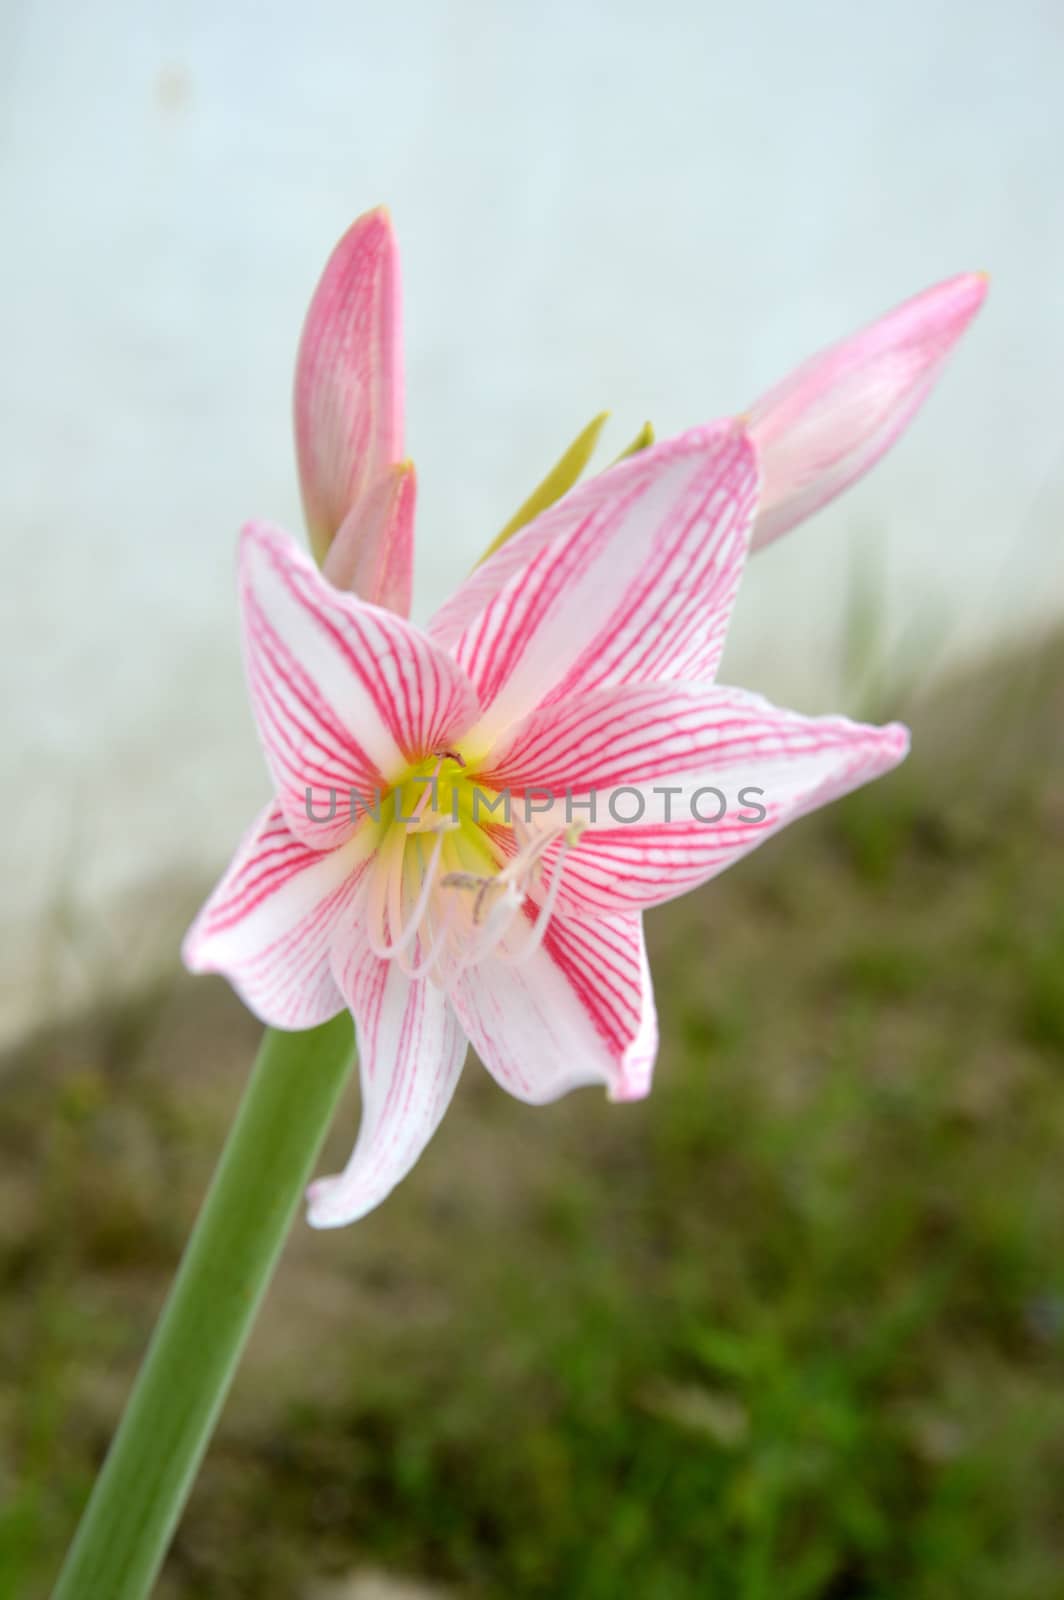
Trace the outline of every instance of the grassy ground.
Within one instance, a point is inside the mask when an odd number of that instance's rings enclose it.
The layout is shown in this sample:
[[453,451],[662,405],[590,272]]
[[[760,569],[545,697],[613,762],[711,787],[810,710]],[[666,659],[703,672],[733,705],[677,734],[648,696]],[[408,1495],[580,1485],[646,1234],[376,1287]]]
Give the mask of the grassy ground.
[[[650,920],[664,1039],[655,1094],[643,1105],[611,1108],[589,1091],[542,1112],[517,1106],[471,1066],[452,1114],[412,1179],[367,1223],[335,1235],[297,1234],[274,1289],[159,1589],[165,1597],[303,1597],[320,1577],[370,1564],[435,1579],[458,1595],[670,1600],[1053,1600],[1064,1586],[1064,651],[965,686],[915,715],[919,753],[904,772],[775,842],[719,883]],[[238,1094],[256,1032],[222,986],[172,977],[142,1000],[33,1041],[0,1084],[0,1595],[44,1595],[111,1429]],[[358,1118],[352,1099],[330,1155],[342,1160]]]

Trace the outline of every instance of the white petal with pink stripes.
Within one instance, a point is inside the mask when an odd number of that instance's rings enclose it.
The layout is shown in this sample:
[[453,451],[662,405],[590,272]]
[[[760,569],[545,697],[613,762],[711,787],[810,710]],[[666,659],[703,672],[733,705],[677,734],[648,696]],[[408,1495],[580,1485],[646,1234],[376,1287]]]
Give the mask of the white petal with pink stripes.
[[225,972],[249,1008],[265,1022],[283,1029],[306,1029],[326,1021],[343,1008],[343,999],[332,973],[331,950],[339,919],[349,916],[371,853],[368,837],[353,838],[337,850],[314,852],[292,834],[277,803],[271,804],[253,826],[239,848],[230,867],[184,939],[183,959],[192,972]]
[[647,1093],[657,1048],[657,1020],[640,916],[608,916],[593,920],[555,917],[540,947],[527,962],[505,958],[521,951],[516,938],[460,979],[454,990],[454,1004],[465,1029],[483,1063],[502,1086],[519,1099],[538,1104],[550,1101],[583,1084],[601,1083],[615,1100],[636,1099]]
[[445,746],[469,726],[477,710],[476,696],[460,667],[420,631],[396,615],[332,589],[287,536],[263,523],[245,528],[241,544],[240,583],[245,662],[254,713],[280,803],[292,831],[319,849],[338,844],[351,833],[350,805],[322,824],[308,817],[307,790],[311,790],[317,815],[329,791],[372,798],[395,782],[423,753]]
[[616,684],[671,679],[706,679],[714,676],[743,567],[756,506],[757,468],[754,450],[738,424],[726,422],[703,427],[642,452],[574,491],[519,533],[478,569],[431,623],[432,637],[448,645],[478,691],[483,715],[469,742],[486,751],[508,726],[537,706]]
[[[305,1028],[348,1006],[354,1016],[362,1061],[363,1127],[347,1168],[312,1189],[310,1221],[328,1227],[363,1216],[409,1171],[445,1113],[470,1039],[490,1072],[514,1096],[539,1104],[582,1084],[601,1084],[614,1100],[647,1093],[657,1047],[657,1025],[640,912],[710,877],[796,816],[893,765],[905,751],[905,730],[802,717],[713,682],[756,508],[756,459],[742,431],[729,423],[695,431],[622,465],[560,503],[502,550],[487,588],[474,577],[428,635],[398,616],[334,588],[280,532],[258,525],[244,531],[240,595],[251,699],[277,797],[189,934],[185,958],[195,969],[225,971],[264,1022]],[[714,826],[668,809],[722,783],[763,789],[764,816],[755,828],[731,811]],[[625,789],[646,804],[639,826],[567,817],[565,795],[606,806]],[[554,791],[553,803],[525,819],[519,800],[538,786]],[[307,790],[318,800],[337,790],[335,813],[307,812]],[[351,789],[372,806],[356,813],[344,803]]]
[[331,1227],[354,1221],[376,1206],[414,1165],[446,1112],[458,1080],[467,1049],[467,1039],[444,992],[430,982],[410,980],[395,962],[380,960],[356,939],[336,963],[337,977],[356,1024],[363,1102],[362,1123],[354,1151],[342,1174],[317,1181],[309,1190],[309,1219],[315,1227]]
[[[712,878],[797,818],[896,767],[909,750],[908,731],[901,725],[869,726],[841,717],[811,718],[775,707],[758,696],[718,686],[660,685],[620,689],[557,709],[557,717],[536,713],[512,733],[507,747],[499,749],[491,781],[512,786],[514,811],[521,811],[521,798],[545,789],[562,796],[544,816],[547,823],[569,815],[581,818],[580,838],[566,850],[563,837],[544,850],[540,874],[559,914],[594,915],[637,910],[670,900]],[[543,742],[548,720],[555,738]],[[594,794],[594,817],[587,803]]]

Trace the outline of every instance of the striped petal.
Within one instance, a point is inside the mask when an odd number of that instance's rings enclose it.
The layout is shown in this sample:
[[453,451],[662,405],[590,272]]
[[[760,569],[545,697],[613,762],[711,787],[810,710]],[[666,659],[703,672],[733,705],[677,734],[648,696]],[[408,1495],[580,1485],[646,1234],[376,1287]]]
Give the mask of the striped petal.
[[967,274],[952,278],[914,298],[856,334],[810,359],[758,402],[748,414],[749,431],[758,449],[763,473],[763,491],[752,542],[754,550],[771,542],[830,500],[870,469],[895,441],[930,392],[950,352],[981,306],[989,286],[983,274]]
[[[899,723],[876,728],[839,717],[808,718],[734,689],[661,688],[656,707],[650,691],[632,695],[629,705],[615,704],[611,727],[601,702],[586,707],[586,735],[576,756],[563,753],[558,768],[543,766],[540,782],[557,796],[571,788],[574,815],[588,826],[561,861],[557,845],[544,855],[544,886],[549,886],[557,869],[563,872],[556,903],[559,913],[585,916],[636,910],[672,899],[718,874],[796,818],[891,770],[908,750],[908,733]],[[566,723],[559,723],[559,745],[573,740]],[[594,820],[584,801],[594,789]]]
[[753,449],[739,425],[725,421],[699,429],[641,452],[578,488],[524,529],[474,572],[429,628],[434,638],[449,645],[477,689],[485,713],[470,743],[489,746],[500,732],[535,705],[619,683],[650,679],[713,678],[743,565],[756,502],[757,472]]
[[[247,526],[242,539],[240,582],[246,666],[254,712],[276,791],[289,826],[300,838],[320,849],[333,848],[352,832],[350,792],[371,801],[384,786],[432,751],[450,744],[476,717],[476,697],[460,669],[418,629],[399,617],[334,589],[287,536],[260,523]],[[330,815],[330,795],[338,797]]]
[[390,468],[352,508],[341,525],[323,563],[322,572],[331,584],[405,617],[410,613],[413,574],[414,520],[416,497],[416,476],[412,462],[402,462]]
[[349,911],[369,855],[366,836],[352,838],[342,849],[327,853],[312,852],[291,833],[276,802],[265,810],[241,844],[232,863],[184,939],[182,956],[190,972],[220,972],[230,980],[248,1007],[267,1025],[294,1030],[315,1027],[344,1009],[344,999],[332,975],[330,953],[338,920]]
[[460,1020],[483,1063],[502,1086],[519,1099],[536,1104],[548,1102],[583,1084],[602,1083],[615,1101],[639,1098],[647,1094],[657,1050],[657,1021],[640,916],[607,916],[594,920],[555,917],[540,947],[523,961],[520,950],[529,938],[530,923],[522,919],[522,926],[508,936],[504,948],[509,959],[493,957],[481,962],[455,986],[452,999]]
[[451,1100],[465,1057],[468,1042],[443,991],[425,981],[411,981],[394,962],[383,962],[351,940],[348,932],[334,959],[336,977],[355,1020],[359,1051],[363,1102],[361,1126],[353,1154],[342,1174],[317,1181],[308,1189],[309,1223],[322,1229],[356,1221],[378,1205],[414,1165],[439,1124]]
[[[388,212],[381,208],[359,217],[336,247],[319,282],[308,311],[297,358],[294,397],[295,436],[302,495],[312,546],[320,561],[351,509],[402,454],[403,392],[398,251]],[[380,604],[380,595],[364,592],[363,597]]]
[[620,685],[537,708],[506,732],[477,776],[486,789],[509,790],[515,799],[538,790],[563,803],[568,794],[579,800],[594,792],[605,810],[606,797],[616,786],[639,786],[650,797],[652,784],[658,779],[681,778],[685,784],[701,782],[725,753],[755,696],[742,695],[737,704],[732,691],[706,684],[669,682]]

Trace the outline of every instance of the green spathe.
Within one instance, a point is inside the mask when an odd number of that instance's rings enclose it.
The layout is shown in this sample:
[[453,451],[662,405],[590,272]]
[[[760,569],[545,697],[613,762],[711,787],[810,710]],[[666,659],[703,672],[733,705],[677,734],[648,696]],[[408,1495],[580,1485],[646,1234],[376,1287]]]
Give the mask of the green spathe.
[[[609,413],[604,411],[594,418],[578,435],[540,483],[491,543],[480,558],[481,563],[497,551],[511,537],[566,494],[574,486],[589,463]],[[623,460],[654,443],[654,433],[651,423],[647,422],[617,460]]]

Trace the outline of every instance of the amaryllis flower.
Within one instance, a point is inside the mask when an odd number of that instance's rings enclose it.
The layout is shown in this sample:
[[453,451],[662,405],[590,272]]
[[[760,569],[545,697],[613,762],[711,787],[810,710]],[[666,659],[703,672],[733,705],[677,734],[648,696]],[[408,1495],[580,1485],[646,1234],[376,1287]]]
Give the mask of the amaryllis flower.
[[[281,530],[251,523],[241,537],[240,588],[247,681],[275,792],[185,941],[189,967],[225,973],[261,1020],[284,1029],[310,1028],[348,1007],[356,1020],[363,1090],[362,1128],[347,1169],[311,1188],[310,1222],[323,1227],[354,1220],[376,1205],[413,1165],[448,1107],[470,1041],[498,1083],[522,1100],[542,1104],[581,1084],[600,1083],[616,1101],[647,1094],[658,1044],[641,913],[707,881],[790,821],[892,768],[907,751],[906,729],[803,716],[714,681],[750,542],[774,535],[870,464],[918,401],[983,291],[978,279],[958,279],[807,368],[742,420],[717,421],[646,449],[564,494],[479,566],[424,630],[399,615],[409,591],[409,513],[399,492],[397,289],[390,230],[378,213],[342,241],[312,308],[297,375],[297,434],[307,520],[327,563],[323,575]],[[337,587],[336,548],[358,593]]]

